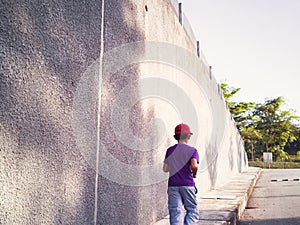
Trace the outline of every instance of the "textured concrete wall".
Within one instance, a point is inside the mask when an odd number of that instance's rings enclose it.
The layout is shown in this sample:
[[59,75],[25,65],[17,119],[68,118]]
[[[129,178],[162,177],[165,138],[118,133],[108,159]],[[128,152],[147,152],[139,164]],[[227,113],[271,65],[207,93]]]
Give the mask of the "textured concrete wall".
[[161,169],[166,148],[175,142],[172,137],[174,126],[181,122],[189,123],[194,133],[191,143],[199,149],[201,160],[197,184],[201,194],[226,182],[233,175],[243,170],[247,162],[241,140],[224,102],[220,89],[206,64],[198,58],[196,44],[189,27],[179,22],[179,12],[176,1],[150,0],[108,0],[104,2],[99,0],[78,1],[60,0],[47,1],[27,0],[1,0],[0,6],[0,224],[10,225],[25,224],[109,224],[148,225],[167,215],[167,176]]
[[93,220],[94,196],[94,181],[95,171],[89,167],[78,150],[70,123],[74,93],[82,73],[91,62],[99,57],[101,20],[101,1],[60,1],[2,0],[0,4],[0,169],[0,224],[10,225],[29,224],[92,224]]

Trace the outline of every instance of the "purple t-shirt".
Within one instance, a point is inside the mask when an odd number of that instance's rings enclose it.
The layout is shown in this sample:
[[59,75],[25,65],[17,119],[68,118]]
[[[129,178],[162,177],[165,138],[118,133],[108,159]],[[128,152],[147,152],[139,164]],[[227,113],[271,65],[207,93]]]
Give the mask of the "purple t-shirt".
[[167,150],[164,162],[169,165],[169,179],[168,186],[194,186],[195,184],[191,168],[191,159],[194,158],[198,161],[196,162],[199,163],[199,157],[197,149],[188,145],[184,144],[176,144],[176,145],[169,147]]

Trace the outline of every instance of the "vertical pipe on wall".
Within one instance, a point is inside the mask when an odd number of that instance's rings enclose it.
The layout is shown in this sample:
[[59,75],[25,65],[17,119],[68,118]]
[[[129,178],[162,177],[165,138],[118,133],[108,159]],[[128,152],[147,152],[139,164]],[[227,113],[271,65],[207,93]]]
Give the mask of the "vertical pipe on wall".
[[98,192],[99,172],[99,166],[100,146],[100,129],[101,109],[101,89],[102,81],[103,65],[104,45],[104,10],[105,0],[102,0],[101,13],[101,34],[100,41],[101,39],[100,48],[99,66],[98,81],[98,95],[97,124],[97,130],[96,157],[96,161],[95,182],[95,190],[94,209],[94,225],[97,225],[98,207]]

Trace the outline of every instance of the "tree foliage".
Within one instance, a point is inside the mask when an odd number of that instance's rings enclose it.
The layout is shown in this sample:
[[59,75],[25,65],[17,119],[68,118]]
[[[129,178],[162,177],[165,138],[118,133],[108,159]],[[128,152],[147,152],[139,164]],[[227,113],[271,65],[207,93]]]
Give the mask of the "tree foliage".
[[229,109],[236,123],[237,127],[240,131],[242,127],[246,126],[251,116],[250,111],[254,108],[255,104],[254,102],[238,102],[232,101],[232,97],[241,90],[239,89],[241,88],[235,88],[225,83],[221,83],[221,88],[223,92],[224,97]]
[[287,159],[287,155],[284,151],[284,147],[290,142],[296,141],[296,127],[292,122],[296,117],[291,110],[286,111],[281,109],[283,104],[285,103],[282,97],[272,99],[267,100],[262,104],[257,104],[253,112],[253,119],[252,123],[255,129],[262,133],[261,144],[257,150],[261,153],[263,151],[275,153],[274,154],[277,159]]
[[235,102],[230,99],[241,89],[232,87],[225,83],[222,83],[221,86],[225,100],[240,132],[245,144],[245,148],[248,154],[249,158],[253,159],[262,157],[262,152],[272,152],[276,160],[288,160],[288,154],[284,150],[288,144],[300,139],[300,128],[293,122],[299,119],[293,110],[283,110],[282,108],[286,101],[281,97],[274,98],[265,100],[265,103],[241,102]]

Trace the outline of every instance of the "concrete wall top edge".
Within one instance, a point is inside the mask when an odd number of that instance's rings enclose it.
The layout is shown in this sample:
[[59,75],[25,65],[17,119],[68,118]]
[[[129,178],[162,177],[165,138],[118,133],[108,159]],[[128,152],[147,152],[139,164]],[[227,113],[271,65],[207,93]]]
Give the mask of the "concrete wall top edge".
[[175,12],[178,17],[179,14],[178,8],[178,4],[179,4],[177,0],[170,0],[171,5],[172,5]]
[[[197,49],[197,42],[198,40],[188,19],[188,17],[183,11],[182,13],[182,26],[185,31],[187,36],[190,40],[195,49]],[[176,0],[170,0],[170,2],[175,13],[179,20],[179,2]],[[201,45],[200,47],[200,59],[207,68],[209,68],[209,64],[206,58],[205,59],[205,55],[201,49]],[[215,79],[214,79],[217,84],[218,84],[217,80]],[[214,77],[215,77],[213,74],[211,75]],[[184,12],[184,9],[183,10]]]
[[191,41],[194,45],[196,48],[197,39],[193,31],[193,29],[185,13],[183,13],[183,27],[186,32],[188,37],[189,37]]
[[[195,47],[196,49],[196,45],[197,39],[193,31],[191,24],[189,22],[188,18],[185,13],[182,13],[182,19],[183,17],[182,25],[188,36]],[[176,0],[170,0],[170,2],[174,11],[175,11],[176,16],[179,18],[179,2]]]
[[[189,38],[195,49],[197,49],[197,42],[198,40],[188,19],[188,17],[183,11],[182,13],[182,26],[185,31],[188,38]],[[179,4],[178,0],[169,0],[173,9],[175,13],[179,20]],[[209,64],[206,58],[205,59],[205,55],[201,49],[201,45],[200,47],[200,59],[207,68],[209,67]],[[217,80],[215,79],[214,79],[215,81]]]

